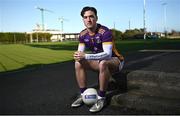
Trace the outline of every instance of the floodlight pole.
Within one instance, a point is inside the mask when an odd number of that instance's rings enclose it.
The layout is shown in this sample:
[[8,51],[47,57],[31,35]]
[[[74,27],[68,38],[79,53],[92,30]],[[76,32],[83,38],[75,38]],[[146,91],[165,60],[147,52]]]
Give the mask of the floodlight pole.
[[63,39],[63,16],[61,20],[60,19],[61,25],[61,39]]
[[[63,24],[64,18],[62,17],[57,19],[60,21],[61,25],[61,39],[64,39],[63,38]],[[63,40],[61,40],[61,41],[62,41]]]
[[61,22],[61,28],[62,34],[64,30],[63,29],[63,19],[59,22]]
[[116,24],[114,20],[113,25],[114,30],[116,28]]
[[131,22],[129,18],[129,31],[131,28]]
[[162,3],[162,5],[164,8],[164,31],[166,34],[167,29],[166,31],[167,28],[166,27],[166,16],[167,18],[166,13],[166,9],[167,3]]
[[146,19],[145,15],[146,11],[146,0],[144,0],[144,4],[143,13],[143,20],[144,32],[144,41],[146,38]]
[[63,17],[58,18],[59,22],[60,20],[61,26],[61,31],[63,34],[64,28],[63,30],[63,25],[64,21],[65,21],[67,20]]
[[60,21],[61,25],[61,38],[63,38],[63,36],[64,26],[63,28],[64,24],[63,25],[64,21],[69,21],[62,16],[61,17],[57,19]]
[[42,22],[42,29],[44,32],[44,9],[41,10]]

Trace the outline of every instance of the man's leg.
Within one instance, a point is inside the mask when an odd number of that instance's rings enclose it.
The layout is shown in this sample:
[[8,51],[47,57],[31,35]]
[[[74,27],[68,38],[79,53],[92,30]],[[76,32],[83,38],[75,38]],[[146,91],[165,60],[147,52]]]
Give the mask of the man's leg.
[[103,60],[99,62],[99,88],[98,99],[96,103],[91,107],[89,111],[92,112],[97,112],[101,110],[105,105],[106,100],[105,93],[106,95],[106,91],[108,84],[109,81],[108,81],[111,75],[110,74],[110,70],[109,72],[107,60]]
[[120,62],[117,58],[113,58],[109,60],[103,60],[99,62],[99,87],[100,85],[99,89],[100,89],[97,103],[96,103],[91,107],[89,111],[92,112],[97,112],[101,110],[105,105],[106,100],[104,99],[106,99],[105,94],[108,86],[109,78],[111,77],[111,73],[117,71],[115,70],[119,70],[118,69]]
[[83,103],[82,97],[82,93],[86,90],[86,82],[87,84],[86,79],[86,70],[89,69],[94,70],[98,70],[98,61],[93,61],[83,60],[78,62],[77,60],[75,63],[75,68],[76,78],[78,85],[80,89],[81,95],[77,98],[78,99],[74,101],[71,106],[74,107],[78,107],[82,105]]
[[82,105],[83,103],[82,94],[86,89],[86,74],[85,69],[83,65],[83,64],[78,61],[75,61],[75,69],[76,79],[81,93],[78,97],[71,105],[71,107],[78,107]]
[[100,90],[102,91],[106,91],[106,90],[108,86],[109,79],[110,79],[112,75],[111,74],[117,71],[118,71],[120,62],[118,58],[114,57],[112,59],[108,60],[102,60],[99,64],[99,80]]
[[103,92],[104,91],[105,92],[107,88],[108,84],[108,81],[111,75],[109,69],[108,68],[108,64],[106,60],[104,60],[100,62],[99,65],[99,83],[100,89],[99,87],[100,93],[102,91]]
[[76,78],[79,88],[85,88],[86,86],[86,74],[83,64],[77,61],[75,63],[75,68]]

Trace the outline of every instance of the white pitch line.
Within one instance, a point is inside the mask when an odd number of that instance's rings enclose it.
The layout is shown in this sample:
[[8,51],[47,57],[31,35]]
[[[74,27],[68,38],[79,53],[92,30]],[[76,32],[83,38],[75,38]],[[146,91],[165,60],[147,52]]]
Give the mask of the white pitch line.
[[143,50],[139,50],[139,52],[180,52],[180,50],[170,49],[166,49],[154,50],[150,49],[152,50],[145,49]]

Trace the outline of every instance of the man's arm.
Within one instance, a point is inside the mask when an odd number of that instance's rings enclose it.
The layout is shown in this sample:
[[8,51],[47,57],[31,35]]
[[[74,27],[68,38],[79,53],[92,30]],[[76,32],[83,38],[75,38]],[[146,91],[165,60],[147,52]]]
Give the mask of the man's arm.
[[103,52],[102,52],[95,54],[85,54],[85,59],[90,60],[97,60],[110,59],[112,55],[112,42],[104,42],[103,45]]
[[84,60],[85,55],[84,50],[85,52],[85,44],[83,43],[79,43],[78,48],[78,49],[75,53],[74,51],[74,55],[73,55],[75,60],[78,61],[82,60],[83,58]]
[[84,52],[85,48],[85,44],[83,43],[79,43],[78,48],[77,52],[78,51]]

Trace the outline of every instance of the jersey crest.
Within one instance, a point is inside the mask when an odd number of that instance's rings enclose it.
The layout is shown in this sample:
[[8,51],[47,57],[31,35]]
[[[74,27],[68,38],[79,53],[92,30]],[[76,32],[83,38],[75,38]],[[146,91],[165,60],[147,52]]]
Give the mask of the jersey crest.
[[103,34],[104,34],[104,33],[106,30],[102,28],[101,27],[98,31],[98,33]]

